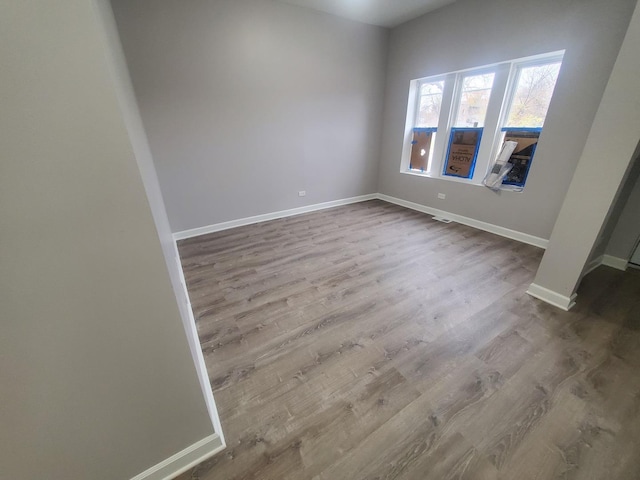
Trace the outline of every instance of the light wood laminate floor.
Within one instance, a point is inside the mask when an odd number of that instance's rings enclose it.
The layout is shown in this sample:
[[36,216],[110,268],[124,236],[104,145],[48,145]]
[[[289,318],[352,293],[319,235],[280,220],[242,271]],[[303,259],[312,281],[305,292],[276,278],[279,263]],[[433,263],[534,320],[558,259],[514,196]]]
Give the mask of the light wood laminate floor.
[[462,225],[434,222],[429,216],[379,201],[371,201],[224,231],[179,242],[179,248],[210,378],[229,448],[179,478],[183,479],[316,479],[320,480],[391,479],[504,479],[508,480],[587,479],[640,479],[640,271],[621,272],[602,266],[583,280],[576,309],[565,313],[525,294],[542,256],[542,250]]

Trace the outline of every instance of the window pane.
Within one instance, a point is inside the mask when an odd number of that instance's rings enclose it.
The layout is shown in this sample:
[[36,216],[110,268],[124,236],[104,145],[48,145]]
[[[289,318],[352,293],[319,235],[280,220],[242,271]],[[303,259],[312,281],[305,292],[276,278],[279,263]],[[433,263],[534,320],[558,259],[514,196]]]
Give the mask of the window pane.
[[412,149],[409,169],[423,172],[428,170],[429,162],[431,158],[433,146],[435,139],[436,132],[426,129],[415,128],[413,132]]
[[463,80],[458,110],[453,127],[483,127],[495,74],[493,73],[486,74],[467,76]]
[[466,178],[472,178],[474,171],[479,146],[483,132],[483,128],[455,128],[454,126],[451,130],[447,155],[445,162],[444,175]]
[[547,113],[560,68],[561,62],[521,68],[506,126],[511,127],[542,127]]
[[415,127],[437,127],[439,120],[442,97],[444,86],[444,81],[439,81],[420,84],[418,113]]
[[540,131],[506,131],[504,141],[515,141],[517,145],[508,162],[513,164],[513,168],[507,175],[502,183],[506,185],[512,185],[520,187],[524,187],[534,154],[537,147],[538,139],[540,135]]

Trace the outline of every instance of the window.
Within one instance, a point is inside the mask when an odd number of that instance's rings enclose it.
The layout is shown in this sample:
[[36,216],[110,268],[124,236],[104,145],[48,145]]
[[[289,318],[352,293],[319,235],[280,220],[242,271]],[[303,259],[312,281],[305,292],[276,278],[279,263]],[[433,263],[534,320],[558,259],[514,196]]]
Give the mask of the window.
[[561,61],[543,64],[517,68],[517,79],[506,125],[510,127],[529,127],[542,128],[560,69]]
[[421,83],[420,88],[419,107],[417,123],[416,127],[437,127],[439,120],[444,85],[444,81],[438,81],[434,82]]
[[479,185],[490,168],[504,141],[515,141],[518,145],[508,161],[513,166],[502,182],[503,189],[519,190],[524,187],[560,70],[563,52],[547,54],[412,81],[407,119],[407,132],[401,167],[402,172],[424,175]]
[[410,169],[423,172],[428,169],[428,165],[433,153],[433,143],[435,138],[440,115],[444,84],[444,80],[420,83],[419,86],[417,116],[413,133],[412,143],[413,147],[410,162]]
[[451,129],[443,175],[454,176],[462,178],[473,178],[475,165],[481,140],[495,76],[494,72],[478,74],[472,74],[461,77],[461,82],[456,115]]
[[458,108],[454,125],[456,127],[464,127],[475,128],[484,126],[487,110],[494,80],[495,74],[493,72],[477,75],[468,75],[463,77]]

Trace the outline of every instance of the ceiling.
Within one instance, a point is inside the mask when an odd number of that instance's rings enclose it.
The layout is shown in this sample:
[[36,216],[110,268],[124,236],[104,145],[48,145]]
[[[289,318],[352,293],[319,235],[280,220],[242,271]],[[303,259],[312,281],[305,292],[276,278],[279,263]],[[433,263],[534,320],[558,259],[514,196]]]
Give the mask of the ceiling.
[[386,27],[393,27],[431,11],[456,1],[457,0],[280,0],[281,2],[310,8],[361,22]]

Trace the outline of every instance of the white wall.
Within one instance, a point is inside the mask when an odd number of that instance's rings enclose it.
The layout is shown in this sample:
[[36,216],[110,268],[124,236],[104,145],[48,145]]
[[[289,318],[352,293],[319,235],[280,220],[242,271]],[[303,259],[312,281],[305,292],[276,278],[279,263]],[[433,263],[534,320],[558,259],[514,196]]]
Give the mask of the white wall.
[[[636,0],[580,0],[542,0],[534,2],[527,0],[458,0],[456,3],[393,29],[391,33],[378,190],[382,193],[544,238],[549,237],[576,167],[631,15]],[[502,192],[498,195],[484,187],[472,186],[445,180],[418,177],[399,173],[410,79],[423,77],[566,48],[565,59],[525,190],[521,193]],[[436,199],[439,192],[446,194],[446,201]]]
[[127,479],[214,432],[193,363],[154,220],[105,55],[107,47],[92,1],[45,2],[26,1],[4,3],[0,17],[0,105],[0,142],[2,146],[0,180],[0,315],[3,324],[0,339],[0,474],[1,478],[94,479]]
[[[184,2],[176,0],[112,0],[115,14],[173,232],[240,218],[375,192],[377,188],[377,165],[384,87],[387,31],[307,9],[265,0],[217,0]],[[298,190],[306,190],[307,197],[298,198]]]

